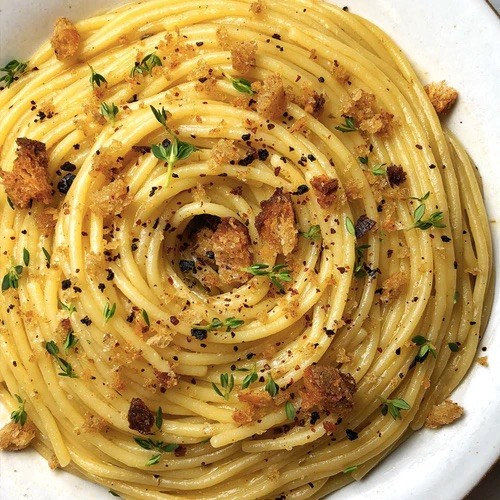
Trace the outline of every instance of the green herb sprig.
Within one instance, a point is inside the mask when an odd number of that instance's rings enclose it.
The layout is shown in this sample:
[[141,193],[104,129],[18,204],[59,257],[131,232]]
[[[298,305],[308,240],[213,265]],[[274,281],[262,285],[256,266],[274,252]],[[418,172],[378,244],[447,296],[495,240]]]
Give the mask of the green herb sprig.
[[19,78],[20,75],[24,73],[28,65],[28,61],[22,62],[16,60],[12,60],[4,67],[0,68],[0,72],[6,73],[0,77],[0,85],[3,81],[5,83],[5,87],[9,88],[12,83]]
[[220,396],[224,398],[225,400],[229,400],[230,395],[234,387],[234,376],[231,374],[224,373],[220,375],[220,383],[221,389],[216,384],[212,382],[212,386],[214,391]]
[[155,108],[154,106],[150,105],[150,108],[158,122],[168,129],[167,125],[168,113],[163,106],[160,110]]
[[416,361],[422,362],[428,357],[429,353],[435,358],[437,357],[437,352],[435,346],[428,340],[424,336],[419,335],[412,338],[412,341],[415,345],[420,347],[419,351],[416,357]]
[[68,312],[70,316],[75,312],[77,311],[76,307],[72,304],[67,305],[62,302],[63,301],[58,300],[58,304],[60,308]]
[[423,219],[426,209],[425,204],[421,203],[414,212],[414,223],[409,229],[417,228],[421,230],[426,230],[432,227],[439,228],[444,228],[447,226],[441,222],[443,220],[444,216],[443,212],[439,211],[432,213],[428,219]]
[[347,232],[353,236],[355,236],[355,227],[353,221],[349,218],[351,217],[346,216],[345,224]]
[[74,371],[72,365],[68,362],[59,356],[59,349],[57,345],[54,341],[50,341],[45,344],[46,351],[55,359],[58,364],[61,371],[58,374],[59,376],[71,378],[79,378]]
[[222,321],[218,318],[213,318],[210,324],[206,325],[201,325],[197,324],[192,327],[193,329],[209,331],[217,330],[222,328],[226,328],[227,333],[228,332],[235,329],[244,324],[244,321],[234,317],[230,317]]
[[136,437],[134,437],[135,442],[142,448],[144,449],[158,452],[151,457],[145,464],[147,466],[151,466],[157,464],[160,460],[163,453],[170,453],[176,450],[180,446],[176,444],[168,444],[161,441],[155,441],[151,439],[147,439]]
[[279,391],[279,387],[277,383],[273,379],[271,374],[269,374],[268,377],[265,387],[264,387],[271,397],[275,397],[278,393]]
[[344,474],[348,474],[353,472],[357,470],[358,468],[358,466],[356,465],[348,467],[343,471]]
[[[245,376],[242,382],[242,389],[247,389],[250,385],[258,380],[258,375],[256,369],[256,365],[254,364],[252,369],[250,373]],[[240,369],[239,371],[249,371],[251,370],[245,369]]]
[[13,411],[10,416],[11,421],[21,426],[24,426],[27,420],[27,414],[25,410],[25,401],[19,395],[15,394],[14,395],[19,404],[18,409]]
[[9,270],[4,276],[2,282],[2,293],[10,289],[18,289],[19,285],[19,281],[23,271],[23,265],[13,265]]
[[153,68],[162,66],[162,62],[160,58],[154,52],[145,56],[140,62],[136,62],[130,73],[131,77],[133,77],[137,74],[145,75],[146,74],[152,75]]
[[63,343],[63,348],[65,352],[66,356],[68,354],[69,350],[75,347],[79,343],[79,339],[75,336],[73,330],[70,330],[67,334],[67,335]]
[[285,412],[288,420],[294,420],[296,415],[296,411],[294,406],[289,400],[285,405]]
[[158,407],[155,418],[155,424],[158,430],[161,431],[163,424],[163,411],[161,407]]
[[411,406],[403,399],[393,399],[391,400],[379,397],[383,404],[381,406],[381,413],[385,416],[388,412],[392,416],[394,420],[401,419],[400,410],[410,410]]
[[51,261],[51,256],[49,252],[43,247],[42,246],[42,251],[46,260],[47,263],[47,267],[50,267]]
[[314,226],[310,226],[307,232],[300,232],[299,234],[304,237],[308,239],[313,240],[320,239],[321,237],[321,229],[319,225],[312,225]]
[[365,259],[364,251],[372,246],[368,244],[364,244],[355,247],[356,257],[354,272],[355,277],[359,278],[365,276],[366,272],[364,268],[364,257]]
[[115,124],[117,113],[118,115],[119,109],[114,103],[108,104],[104,102],[102,102],[100,107],[100,111],[101,115],[105,118],[113,125]]
[[347,133],[356,131],[358,130],[352,117],[347,116],[345,117],[345,121],[344,123],[340,125],[335,127],[335,129],[343,133]]
[[255,93],[251,87],[251,82],[243,78],[231,78],[230,76],[230,80],[232,84],[232,85],[238,92],[247,94],[252,95]]
[[146,310],[144,309],[143,309],[141,314],[144,321],[148,328],[150,327],[150,321],[149,316]]
[[103,312],[104,319],[106,324],[112,317],[113,317],[116,311],[116,302],[111,305],[108,303],[106,303]]
[[102,75],[94,71],[93,67],[89,65],[89,67],[91,71],[91,75],[89,79],[92,88],[99,87],[102,85],[106,84],[107,82],[106,78]]
[[[373,175],[382,176],[380,175],[384,175],[388,172],[382,167],[386,166],[386,163],[381,163],[373,166],[370,170]],[[369,162],[368,156],[363,156],[365,157],[358,157],[358,161],[362,164],[366,166],[368,166]]]
[[279,290],[283,292],[284,288],[282,282],[292,282],[291,270],[287,268],[287,264],[278,264],[274,266],[269,270],[269,264],[256,263],[249,267],[244,269],[247,272],[255,276],[268,276],[274,286]]

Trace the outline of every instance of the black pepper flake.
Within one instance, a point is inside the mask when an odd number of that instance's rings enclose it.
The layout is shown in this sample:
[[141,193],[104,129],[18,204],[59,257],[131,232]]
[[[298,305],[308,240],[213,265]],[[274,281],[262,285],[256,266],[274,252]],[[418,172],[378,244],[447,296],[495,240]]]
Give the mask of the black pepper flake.
[[133,151],[138,152],[142,154],[146,154],[152,151],[150,146],[135,145],[131,147]]
[[75,150],[79,150],[80,148],[80,144],[74,144],[73,147]]
[[450,242],[451,240],[451,238],[445,235],[442,235],[441,238],[442,241],[445,242]]
[[104,292],[105,288],[105,284],[103,283],[99,283],[98,285],[98,289],[102,292],[100,293]]
[[315,411],[311,413],[310,424],[313,425],[319,420],[320,416],[321,415],[317,412]]
[[193,328],[191,330],[191,335],[198,340],[200,340],[201,341],[206,339],[207,337],[207,332],[205,329]]
[[371,219],[365,214],[360,216],[355,225],[355,235],[357,239],[362,237],[375,227],[376,223],[375,221]]
[[74,286],[73,289],[75,293],[82,293],[82,289],[80,287],[76,286]]
[[70,288],[72,285],[71,281],[70,279],[66,279],[61,282],[61,284],[62,290],[66,290]]
[[306,185],[299,185],[296,191],[291,194],[298,195],[302,195],[308,192],[309,191],[309,187]]
[[316,161],[316,157],[312,154],[308,154],[307,158],[312,162]]
[[398,347],[395,352],[396,355],[400,355],[401,353],[401,349],[402,348]]
[[255,152],[253,151],[249,153],[248,152],[247,156],[242,159],[241,158],[238,162],[238,165],[243,166],[248,166],[252,164],[255,159]]
[[244,133],[241,137],[241,138],[243,141],[247,141],[250,140],[251,136],[251,134],[249,133],[245,134]]
[[113,280],[115,276],[114,272],[110,269],[107,269],[107,281],[111,281]]
[[131,246],[131,251],[133,252],[137,250],[138,246],[136,243],[133,243]]
[[320,83],[324,83],[325,80],[324,77],[319,77],[318,80]]
[[196,41],[196,46],[200,47],[203,46],[204,42],[202,41],[198,41],[197,43]]
[[391,187],[398,186],[406,181],[406,174],[404,170],[401,166],[393,165],[387,166],[387,174],[389,183]]
[[73,172],[76,170],[76,166],[70,162],[68,161],[67,161],[59,168],[62,170],[68,172]]
[[258,158],[260,161],[264,161],[269,157],[269,153],[268,150],[264,149],[259,149],[257,153],[258,154]]
[[358,433],[350,429],[346,429],[346,434],[347,438],[351,441],[358,439]]
[[272,35],[272,38],[279,40],[281,40],[281,36],[278,34],[276,33]]
[[68,173],[60,180],[57,186],[59,192],[63,194],[67,194],[73,182],[76,177],[73,173]]
[[85,326],[90,326],[92,324],[92,320],[87,316],[86,316],[80,320],[82,324],[87,325]]
[[342,9],[343,11],[348,12],[349,10],[348,6],[344,6]]
[[207,251],[206,254],[207,258],[211,259],[211,260],[215,259],[215,255],[213,251]]
[[185,273],[190,272],[195,272],[196,270],[196,266],[194,261],[190,260],[179,260],[179,265],[181,272]]
[[418,144],[416,144],[415,147],[420,150],[424,149],[423,148],[422,145]]
[[436,165],[434,164],[432,164],[430,165],[429,166],[430,169],[435,169],[436,167]]
[[325,334],[329,337],[333,337],[331,336],[335,335],[335,331],[332,329],[326,329],[325,327]]

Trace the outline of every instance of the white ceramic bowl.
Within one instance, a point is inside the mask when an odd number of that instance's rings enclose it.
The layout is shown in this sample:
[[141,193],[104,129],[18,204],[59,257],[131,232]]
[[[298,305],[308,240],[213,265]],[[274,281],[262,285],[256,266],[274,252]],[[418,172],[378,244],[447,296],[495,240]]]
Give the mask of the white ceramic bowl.
[[[460,98],[447,124],[465,145],[482,174],[495,247],[500,248],[500,230],[495,220],[500,220],[500,118],[498,107],[500,92],[500,25],[492,9],[483,0],[343,0],[350,10],[375,22],[395,39],[409,57],[425,82],[445,79],[460,91]],[[334,495],[336,500],[379,500],[422,499],[457,500],[466,495],[500,455],[500,336],[495,335],[500,328],[500,295],[498,286],[491,316],[482,345],[487,348],[489,367],[474,366],[452,398],[465,407],[465,416],[455,424],[437,431],[425,429],[417,433],[361,482],[350,485]],[[53,21],[61,15],[78,20],[106,7],[122,3],[117,0],[0,0],[0,64],[14,58],[26,58],[50,33]],[[52,472],[45,461],[31,450],[19,453],[0,453],[0,499],[28,498],[37,500],[69,497],[74,500],[109,499],[111,495],[105,490],[61,471]],[[496,253],[494,267],[500,264],[500,254]],[[0,417],[7,421],[7,414],[4,410]]]

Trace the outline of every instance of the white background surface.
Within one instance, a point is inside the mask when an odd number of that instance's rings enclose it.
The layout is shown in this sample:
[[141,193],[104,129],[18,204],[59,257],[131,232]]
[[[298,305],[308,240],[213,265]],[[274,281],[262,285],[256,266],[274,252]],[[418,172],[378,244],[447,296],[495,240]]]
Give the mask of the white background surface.
[[[483,0],[343,0],[339,4],[374,21],[392,36],[409,56],[425,82],[444,79],[460,90],[460,98],[448,124],[467,147],[484,178],[490,219],[500,221],[500,193],[499,178],[500,164],[498,97],[500,93],[500,23]],[[500,454],[500,336],[494,337],[500,326],[500,306],[497,299],[485,340],[490,367],[474,366],[470,375],[453,397],[466,408],[466,416],[455,425],[436,431],[424,430],[408,441],[362,482],[349,486],[335,495],[336,500],[397,500],[401,499],[458,500],[476,483]],[[106,6],[122,2],[118,0],[0,0],[0,64],[14,57],[26,58],[39,43],[49,36],[53,20],[62,14],[76,20]],[[80,500],[113,498],[105,491],[60,471],[51,473],[45,461],[31,451],[15,454],[0,454],[0,496],[1,500],[70,498]],[[497,248],[500,244],[499,224],[493,223],[492,229]],[[485,500],[487,494],[482,492],[475,498]],[[492,498],[500,498],[497,487]],[[500,264],[497,251],[496,268]],[[493,0],[500,7],[500,0]]]

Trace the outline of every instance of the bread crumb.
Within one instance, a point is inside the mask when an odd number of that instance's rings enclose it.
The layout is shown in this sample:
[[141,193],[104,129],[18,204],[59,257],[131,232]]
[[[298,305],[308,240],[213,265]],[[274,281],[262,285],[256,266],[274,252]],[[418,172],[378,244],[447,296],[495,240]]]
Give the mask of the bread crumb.
[[129,189],[126,182],[122,179],[117,179],[99,190],[91,194],[90,199],[90,208],[93,212],[103,216],[120,214],[127,205],[131,202],[131,198],[129,195]]
[[444,80],[437,83],[435,82],[425,86],[424,88],[434,108],[438,114],[444,114],[448,113],[458,98],[458,93],[456,89],[448,86]]
[[79,48],[80,40],[80,35],[74,24],[65,17],[59,17],[56,21],[51,42],[56,58],[61,61],[74,56]]
[[36,427],[29,421],[23,426],[14,422],[7,423],[0,431],[0,450],[9,451],[18,451],[27,448],[36,436]]
[[450,424],[462,416],[463,412],[463,408],[451,400],[448,399],[440,404],[433,406],[425,422],[425,427],[433,429],[436,429],[442,426]]
[[275,120],[282,116],[286,109],[287,105],[287,99],[281,76],[273,74],[264,78],[263,84],[261,89],[257,95],[257,103],[256,108],[258,113],[265,118],[271,120]]
[[482,356],[484,357],[478,357],[476,362],[482,366],[487,367],[489,366],[488,361],[488,357],[486,356]]
[[262,14],[266,11],[267,8],[265,3],[261,0],[257,0],[250,5],[250,9],[249,10],[253,13],[257,15]]
[[401,272],[397,272],[393,274],[383,282],[382,287],[381,301],[387,303],[393,300],[398,297],[406,286],[408,282],[408,277],[405,273]]
[[339,188],[339,183],[338,179],[333,179],[328,176],[323,174],[319,176],[313,177],[310,182],[316,194],[318,203],[320,207],[325,209],[331,207],[337,198],[336,194]]
[[234,69],[239,72],[243,74],[247,73],[256,66],[256,60],[257,42],[253,41],[243,41],[236,44],[231,48],[231,62]]
[[224,139],[220,139],[211,150],[211,162],[215,165],[221,165],[226,164],[232,161],[237,162],[240,158],[240,153],[238,149],[234,140]]

